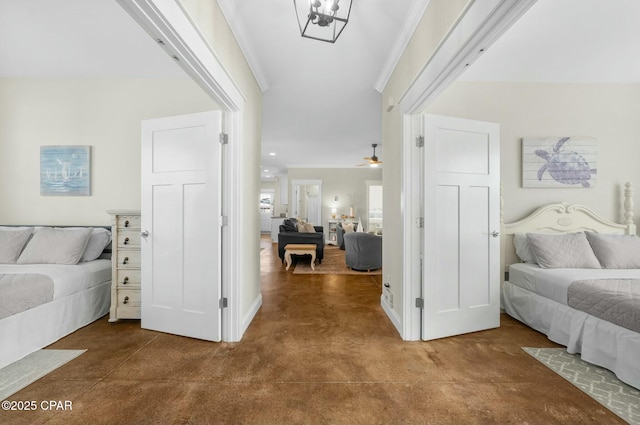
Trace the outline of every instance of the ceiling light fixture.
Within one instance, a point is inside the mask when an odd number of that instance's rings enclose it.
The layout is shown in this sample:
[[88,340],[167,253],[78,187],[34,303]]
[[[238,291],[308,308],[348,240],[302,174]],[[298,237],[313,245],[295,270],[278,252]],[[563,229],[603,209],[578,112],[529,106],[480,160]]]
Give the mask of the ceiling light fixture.
[[341,34],[349,19],[352,2],[352,0],[293,0],[299,25],[301,36],[331,43],[334,43]]

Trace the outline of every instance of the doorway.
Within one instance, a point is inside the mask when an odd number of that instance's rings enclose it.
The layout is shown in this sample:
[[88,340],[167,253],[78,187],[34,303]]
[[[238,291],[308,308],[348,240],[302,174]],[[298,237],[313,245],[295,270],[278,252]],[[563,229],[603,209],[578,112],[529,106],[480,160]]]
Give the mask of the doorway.
[[299,218],[315,225],[322,225],[322,208],[321,204],[322,194],[322,180],[298,180],[292,180],[292,198],[291,207],[292,217]]

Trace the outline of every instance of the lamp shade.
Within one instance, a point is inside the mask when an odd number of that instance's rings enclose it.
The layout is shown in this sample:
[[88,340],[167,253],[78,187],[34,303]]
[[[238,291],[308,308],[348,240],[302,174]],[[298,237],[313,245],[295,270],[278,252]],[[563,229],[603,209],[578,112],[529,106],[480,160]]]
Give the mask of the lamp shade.
[[348,22],[351,10],[352,0],[293,0],[301,35],[301,36],[327,42],[334,43],[340,35]]

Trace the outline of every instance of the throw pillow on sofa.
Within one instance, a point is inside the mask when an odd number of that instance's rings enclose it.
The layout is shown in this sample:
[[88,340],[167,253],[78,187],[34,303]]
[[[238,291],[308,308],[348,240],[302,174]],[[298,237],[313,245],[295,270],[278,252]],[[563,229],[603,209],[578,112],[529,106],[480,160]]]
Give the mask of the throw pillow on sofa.
[[298,232],[303,233],[316,233],[314,226],[310,223],[303,222],[299,222],[297,228]]

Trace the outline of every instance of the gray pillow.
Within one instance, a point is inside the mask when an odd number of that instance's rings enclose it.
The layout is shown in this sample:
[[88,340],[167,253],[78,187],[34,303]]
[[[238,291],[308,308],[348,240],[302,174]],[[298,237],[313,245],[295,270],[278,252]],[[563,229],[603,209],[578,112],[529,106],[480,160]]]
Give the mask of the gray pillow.
[[33,228],[4,228],[0,229],[0,264],[15,264],[25,245],[32,233]]
[[65,264],[72,265],[78,263],[87,245],[90,236],[92,232],[92,228],[54,228],[44,227],[36,230],[31,239],[20,255],[17,261],[18,264]]
[[513,241],[517,256],[525,263],[529,263],[533,264],[537,263],[536,257],[529,244],[526,233],[515,233],[514,236]]
[[81,257],[80,262],[92,261],[98,258],[102,253],[111,240],[111,232],[104,228],[94,228],[88,241],[86,248]]
[[586,232],[587,238],[596,256],[603,268],[610,269],[635,269],[640,268],[640,237],[633,235],[600,234],[593,232]]
[[538,265],[542,268],[581,268],[598,269],[602,268],[591,247],[583,231],[578,233],[557,234],[527,233],[527,238],[532,249],[535,254]]

